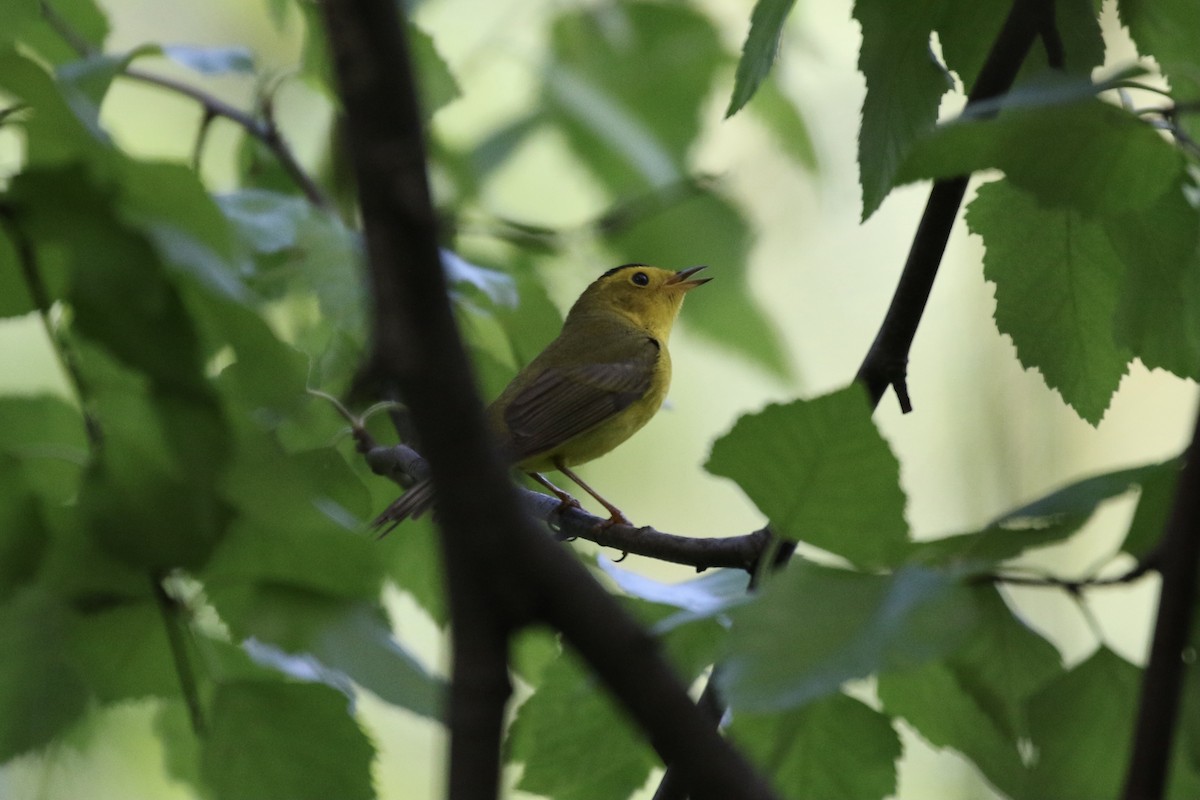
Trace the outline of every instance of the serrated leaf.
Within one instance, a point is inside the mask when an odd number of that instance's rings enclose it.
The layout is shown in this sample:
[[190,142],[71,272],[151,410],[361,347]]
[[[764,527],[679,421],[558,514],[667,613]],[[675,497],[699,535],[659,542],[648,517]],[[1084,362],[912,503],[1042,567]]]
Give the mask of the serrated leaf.
[[1078,516],[1090,516],[1101,503],[1130,491],[1162,472],[1174,472],[1176,468],[1175,460],[1106,472],[1076,481],[1052,492],[1045,496],[1006,513],[996,520],[994,524],[1003,525],[1024,525],[1047,524],[1066,518]]
[[[728,200],[713,192],[699,190],[681,199],[664,198],[662,207],[604,233],[606,245],[617,254],[617,263],[649,263],[673,269],[702,264],[710,265],[707,274],[715,279],[712,285],[691,295],[680,318],[682,323],[713,342],[750,358],[758,365],[780,376],[788,375],[788,363],[777,333],[750,292],[745,268],[751,243],[749,226],[739,210]],[[680,236],[678,231],[689,231],[688,236]]]
[[1039,754],[1031,777],[1041,797],[1088,798],[1118,796],[1125,772],[1142,671],[1103,646],[1088,659],[1057,679],[1046,685],[1029,702],[1031,742]]
[[993,785],[1015,797],[1021,797],[1021,790],[1028,780],[1026,770],[1015,742],[998,728],[997,723],[963,687],[957,675],[943,662],[933,662],[913,670],[882,676],[878,684],[879,696],[885,710],[909,722],[924,739],[937,748],[952,748],[970,759]]
[[937,22],[937,3],[910,3],[903,14],[898,14],[890,0],[855,0],[853,14],[863,30],[858,66],[866,80],[867,94],[863,105],[858,154],[864,221],[871,216],[894,186],[900,183],[897,173],[915,142],[934,127],[941,97],[952,86],[949,78],[933,57],[930,47],[930,34]]
[[724,696],[736,711],[764,712],[798,707],[837,692],[846,681],[895,670],[910,669],[954,651],[974,627],[976,618],[972,593],[949,576],[920,567],[906,567],[891,575],[854,573],[801,562],[773,578],[754,601],[728,610],[733,623],[727,642],[728,651],[716,674]]
[[555,19],[551,33],[551,57],[544,72],[543,99],[547,110],[566,133],[569,145],[587,168],[617,196],[677,183],[686,173],[686,155],[700,131],[700,115],[718,69],[726,57],[711,19],[692,9],[678,4],[631,2],[626,0],[601,7],[572,9]]
[[905,550],[908,542],[904,517],[905,497],[899,485],[899,463],[875,427],[862,387],[852,386],[818,398],[770,406],[760,412],[741,417],[730,432],[716,441],[705,467],[710,473],[733,479],[768,518],[773,532],[796,541],[803,541],[842,556],[857,564],[877,566],[890,563]]
[[524,768],[517,789],[561,800],[604,800],[628,796],[645,782],[657,760],[632,723],[617,710],[609,696],[571,655],[564,654],[546,668],[537,691],[518,710],[507,743],[512,760],[523,762]]
[[896,763],[902,752],[901,743],[888,718],[859,701],[836,693],[802,708],[771,715],[734,714],[729,735],[765,773],[783,798],[837,798],[841,800],[881,800],[896,791]]
[[376,751],[348,711],[346,697],[327,687],[313,684],[290,684],[262,681],[240,681],[221,684],[212,703],[210,728],[201,752],[201,775],[218,800],[259,800],[265,797],[286,797],[292,800],[325,800],[334,796],[343,800],[371,800],[374,796],[370,771]]
[[241,46],[202,46],[177,44],[175,45],[162,45],[161,50],[162,54],[174,62],[205,75],[220,75],[232,73],[248,74],[253,73],[255,67],[253,54],[248,48]]
[[757,0],[751,15],[750,29],[737,67],[732,95],[725,113],[726,118],[733,116],[751,99],[769,74],[778,51],[783,26],[796,0]]
[[84,713],[88,698],[84,676],[69,650],[67,635],[69,615],[64,601],[38,589],[32,588],[22,592],[9,602],[0,606],[0,641],[4,642],[5,657],[0,660],[0,763],[48,743]]
[[913,543],[907,561],[911,563],[934,564],[962,569],[989,571],[997,564],[1018,557],[1026,551],[1057,543],[1073,535],[1087,519],[1082,516],[1073,516],[1050,522],[1024,527],[989,526],[979,531],[953,535]]
[[1098,425],[1128,367],[1131,353],[1115,341],[1112,322],[1118,306],[1123,268],[1101,224],[1072,209],[1045,207],[1029,194],[1002,180],[981,187],[966,216],[968,227],[985,241],[984,276],[996,285],[996,322],[1000,331],[1011,336],[1022,365],[1040,370],[1046,382],[1085,420]]
[[[72,620],[72,655],[83,670],[90,690],[101,702],[110,703],[147,697],[178,698],[181,694],[179,675],[176,671],[162,614],[147,590],[142,602],[127,602],[111,607],[77,613]],[[195,660],[196,651],[188,647],[186,657]],[[187,624],[183,619],[173,624]]]
[[1126,346],[1149,368],[1163,368],[1183,378],[1200,379],[1200,213],[1186,200],[1184,185],[1176,185],[1144,210],[1107,220],[1105,229],[1114,249],[1126,266],[1116,318],[1116,338]]
[[1174,83],[1175,76],[1186,79],[1194,73],[1197,62],[1195,42],[1200,39],[1200,19],[1195,12],[1195,7],[1187,0],[1120,0],[1117,7],[1121,22],[1127,26],[1141,54],[1154,57]]
[[1110,214],[1143,210],[1183,179],[1183,161],[1179,153],[1149,125],[1125,111],[1096,99],[1068,104],[1026,109],[1011,109],[988,121],[965,118],[942,125],[916,141],[897,171],[896,183],[964,175],[990,168],[1002,169],[1012,184],[1034,195],[1043,207],[1073,210],[1087,215]]

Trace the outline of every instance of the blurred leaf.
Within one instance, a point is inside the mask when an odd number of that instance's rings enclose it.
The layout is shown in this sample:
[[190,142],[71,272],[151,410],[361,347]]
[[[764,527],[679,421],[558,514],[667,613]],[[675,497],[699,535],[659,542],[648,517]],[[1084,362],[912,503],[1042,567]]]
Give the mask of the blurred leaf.
[[1077,516],[1090,516],[1101,503],[1130,491],[1152,478],[1165,472],[1174,473],[1177,468],[1176,462],[1172,460],[1099,474],[1077,481],[1003,515],[993,524],[1022,525],[1048,524]]
[[255,68],[253,53],[248,48],[241,46],[202,46],[178,45],[162,45],[161,50],[162,54],[174,62],[205,75],[219,75],[231,73],[252,74]]
[[893,187],[902,183],[897,174],[914,144],[934,126],[941,97],[952,86],[949,78],[933,57],[930,47],[930,34],[937,22],[937,3],[909,4],[904,13],[898,14],[891,0],[855,0],[853,13],[863,29],[858,66],[866,80],[867,92],[863,105],[859,144],[859,159],[864,221],[872,215]]
[[[351,680],[387,702],[434,720],[441,716],[442,683],[425,670],[393,637],[385,614],[376,604],[324,595],[294,587],[272,584],[259,587],[255,592],[254,613],[247,615],[238,632],[252,640],[245,645],[256,662],[279,668],[288,657],[307,659],[321,681],[341,690],[347,688]],[[263,642],[278,646],[280,658],[269,664],[271,650],[262,646]]]
[[749,111],[757,116],[774,136],[785,154],[805,169],[814,170],[818,167],[817,154],[806,123],[797,104],[786,95],[776,79],[768,77],[759,87],[755,95],[754,102],[749,105]]
[[1007,0],[977,0],[971,3],[943,3],[936,21],[936,29],[941,51],[946,67],[956,73],[962,82],[965,93],[970,93],[980,70],[1012,6]]
[[19,261],[16,242],[11,235],[9,226],[0,226],[0,319],[21,316],[36,310],[36,305],[30,294],[28,286],[23,274],[23,267]]
[[878,686],[879,697],[886,711],[904,719],[927,741],[936,748],[952,748],[967,757],[993,785],[1013,797],[1021,797],[1028,775],[1016,741],[998,727],[998,723],[963,686],[959,674],[938,660],[910,670],[881,677]]
[[0,659],[0,763],[50,742],[85,713],[88,697],[83,675],[67,644],[68,612],[62,601],[39,589],[27,589],[0,607],[0,642],[4,643],[5,656]]
[[1195,12],[1195,6],[1188,0],[1120,0],[1117,7],[1121,23],[1126,25],[1141,54],[1154,57],[1174,84],[1176,75],[1181,78],[1194,74],[1198,62],[1195,45],[1200,38],[1200,19]]
[[438,51],[432,37],[411,22],[406,22],[411,57],[418,81],[423,117],[427,121],[439,110],[461,96],[461,89],[445,61]]
[[897,171],[896,183],[968,174],[990,168],[1002,169],[1013,185],[1030,193],[1046,211],[1075,211],[1087,215],[1144,210],[1183,179],[1183,161],[1179,153],[1149,125],[1125,111],[1096,99],[1062,105],[1004,111],[997,118],[985,121],[965,119],[947,123],[916,141]]
[[695,265],[711,265],[707,274],[715,279],[712,285],[691,295],[681,316],[682,323],[719,345],[751,359],[758,365],[781,377],[788,374],[788,363],[777,333],[750,292],[746,270],[751,242],[751,235],[746,221],[732,203],[714,192],[693,189],[681,198],[663,197],[661,204],[644,209],[631,209],[629,220],[616,219],[611,229],[603,231],[606,244],[617,255],[618,263],[648,263],[672,269]]
[[[0,4],[0,18],[5,19],[5,27],[10,29],[13,38],[30,47],[52,64],[59,64],[80,58],[80,53],[71,38],[93,51],[102,51],[109,29],[107,17],[94,0],[50,0],[44,3],[37,0],[7,0]],[[43,6],[48,7],[56,21],[51,23],[42,10]],[[59,25],[70,31],[70,39],[59,30]],[[10,27],[10,13],[14,12],[16,17]]]
[[[89,687],[100,702],[110,703],[147,697],[176,698],[181,696],[180,683],[167,637],[162,615],[147,590],[143,601],[139,603],[123,603],[109,608],[97,609],[74,615],[72,631],[72,655],[83,671]],[[189,648],[189,658],[195,659],[195,651]]]
[[286,797],[292,800],[325,800],[334,796],[343,800],[369,800],[374,797],[370,770],[376,751],[349,712],[345,697],[323,685],[255,681],[241,681],[221,684],[212,703],[210,728],[201,755],[201,774],[217,800],[259,800],[265,797]]
[[551,32],[551,56],[544,73],[543,103],[566,134],[572,149],[588,169],[617,196],[675,183],[686,174],[686,155],[699,134],[701,113],[719,66],[726,58],[714,26],[706,16],[683,5],[623,0],[601,6],[570,10],[556,19]]
[[1126,267],[1116,318],[1116,338],[1150,369],[1163,368],[1183,378],[1200,379],[1200,215],[1185,197],[1182,185],[1172,188],[1146,210],[1108,220],[1105,229],[1114,250]]
[[896,792],[896,763],[902,752],[900,739],[887,717],[859,701],[841,694],[834,694],[803,707],[770,715],[734,714],[730,736],[766,774],[783,798],[837,798],[841,800],[881,800]]
[[615,706],[607,691],[597,685],[594,678],[583,670],[573,656],[565,653],[545,669],[538,689],[518,710],[510,731],[507,744],[511,759],[525,763],[517,789],[561,800],[606,800],[628,796],[645,782],[657,760],[635,727]]
[[449,624],[449,611],[446,605],[443,568],[437,530],[429,519],[407,522],[403,531],[398,535],[392,535],[377,544],[387,553],[386,566],[388,576],[402,590],[409,594],[413,599],[438,625],[443,627]]
[[86,163],[91,171],[103,170],[113,157],[106,134],[83,123],[73,111],[53,78],[36,63],[12,50],[0,49],[0,88],[30,106],[29,111],[20,115],[20,125],[26,132],[26,168],[71,164],[77,162]]
[[702,614],[708,613],[745,598],[748,590],[749,576],[744,570],[724,569],[710,570],[700,577],[675,583],[665,583],[623,568],[601,554],[598,558],[598,564],[622,590],[633,597]]
[[727,642],[728,651],[716,675],[723,692],[735,711],[764,712],[799,707],[834,693],[848,680],[914,667],[943,656],[959,647],[978,622],[973,593],[949,576],[920,567],[905,567],[891,575],[862,574],[794,561],[792,566],[773,578],[752,602],[728,610],[733,623]]
[[768,518],[773,532],[795,541],[803,541],[842,556],[856,564],[874,566],[892,563],[907,548],[907,528],[904,518],[905,496],[899,484],[899,463],[871,420],[871,409],[860,386],[855,385],[821,397],[766,407],[762,412],[742,416],[731,431],[715,442],[705,467],[710,473],[733,479]]
[[61,64],[56,71],[59,86],[68,105],[77,117],[92,133],[98,139],[104,139],[106,135],[99,123],[100,107],[116,75],[126,67],[134,54],[96,54]]
[[1031,700],[1029,707],[1031,740],[1039,757],[1033,766],[1032,785],[1037,787],[1038,797],[1091,798],[1117,796],[1123,781],[1132,733],[1130,722],[1135,716],[1138,690],[1141,683],[1141,670],[1102,646],[1096,653],[1067,673],[1044,686]]
[[0,452],[0,603],[5,602],[36,575],[45,555],[49,535],[42,516],[42,510],[36,496],[30,488],[19,461],[6,453]]
[[751,15],[750,28],[736,72],[733,92],[725,114],[726,118],[733,116],[751,99],[769,74],[777,54],[784,24],[796,0],[757,0]]
[[28,397],[0,397],[0,452],[16,461],[28,486],[49,502],[59,504],[66,502],[76,493],[82,469],[88,458],[88,450],[82,417],[78,410],[58,397],[41,395]]
[[1159,469],[1140,480],[1141,494],[1127,533],[1119,549],[1138,559],[1145,558],[1161,541],[1175,497],[1181,462],[1178,458],[1161,464]]
[[987,249],[984,258],[985,277],[996,285],[996,322],[1000,331],[1011,336],[1022,365],[1040,370],[1048,386],[1056,390],[1081,418],[1097,426],[1128,367],[1131,354],[1115,341],[1112,325],[1119,304],[1123,267],[1100,222],[1088,219],[1070,208],[1048,208],[1007,181],[997,181],[981,186],[965,217],[972,232],[983,237]]
[[1075,515],[1051,521],[1038,521],[1027,527],[993,524],[978,531],[913,542],[906,561],[910,563],[934,564],[968,570],[989,571],[998,564],[1022,555],[1025,551],[1057,543],[1073,535],[1087,521],[1084,515]]
[[452,288],[464,287],[483,294],[492,304],[514,308],[518,305],[518,293],[512,278],[504,273],[471,263],[451,250],[443,249],[440,252],[444,272]]

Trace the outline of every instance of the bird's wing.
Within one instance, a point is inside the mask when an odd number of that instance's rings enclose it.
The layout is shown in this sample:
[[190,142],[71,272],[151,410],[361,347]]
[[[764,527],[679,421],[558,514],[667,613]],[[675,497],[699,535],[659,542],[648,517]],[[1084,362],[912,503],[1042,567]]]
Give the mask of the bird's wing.
[[620,361],[547,368],[509,403],[504,413],[510,439],[511,455],[518,461],[550,450],[586,432],[634,403],[651,388],[660,345],[648,336],[640,342],[631,356]]

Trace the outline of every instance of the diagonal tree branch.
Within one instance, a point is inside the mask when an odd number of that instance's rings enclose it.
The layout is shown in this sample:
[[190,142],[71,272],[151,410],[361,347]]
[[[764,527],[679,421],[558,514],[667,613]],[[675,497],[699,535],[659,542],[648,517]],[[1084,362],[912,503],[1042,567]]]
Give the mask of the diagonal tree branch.
[[1159,548],[1159,569],[1162,579],[1154,633],[1147,666],[1144,671],[1132,751],[1123,794],[1124,800],[1156,800],[1163,797],[1177,729],[1181,691],[1185,670],[1197,666],[1185,664],[1184,653],[1194,621],[1200,570],[1200,418],[1198,414],[1194,432],[1177,485],[1172,509]]
[[500,740],[509,688],[506,661],[510,635],[521,625],[541,620],[560,630],[631,714],[666,762],[679,764],[696,797],[766,799],[774,796],[741,755],[705,721],[649,635],[632,620],[574,558],[522,515],[504,466],[491,443],[449,305],[425,169],[425,152],[411,63],[392,0],[324,0],[322,9],[344,109],[367,246],[373,307],[372,348],[364,369],[371,383],[400,389],[428,455],[432,477],[439,485],[437,504],[451,606],[454,665],[448,718],[451,732],[449,791],[452,800],[495,798],[498,786]]
[[[908,355],[932,288],[950,234],[966,191],[969,175],[937,180],[931,191],[893,298],[877,335],[857,373],[856,379],[867,387],[873,405],[877,405],[888,387],[894,387],[903,412],[912,411],[906,381]],[[967,106],[1002,95],[1011,87],[1035,40],[1040,34],[1046,43],[1051,65],[1058,68],[1062,62],[1061,43],[1054,27],[1054,3],[1047,0],[1014,0],[1009,14],[991,49],[969,96]]]

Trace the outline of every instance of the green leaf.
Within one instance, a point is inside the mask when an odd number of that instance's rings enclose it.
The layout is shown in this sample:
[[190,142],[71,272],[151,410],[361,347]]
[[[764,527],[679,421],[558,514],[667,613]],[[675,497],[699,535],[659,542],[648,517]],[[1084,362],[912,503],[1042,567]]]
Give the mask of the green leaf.
[[975,631],[966,644],[943,661],[927,664],[916,669],[882,676],[878,684],[878,695],[887,712],[901,716],[935,747],[955,749],[974,762],[991,783],[1012,797],[1029,796],[1027,790],[1033,786],[1029,769],[1027,702],[1038,690],[1063,674],[1061,660],[1053,645],[1026,627],[1011,611],[995,588],[982,586],[972,590],[979,616]]
[[730,118],[748,102],[768,76],[778,51],[783,25],[794,4],[794,0],[757,0],[751,16],[750,28],[736,72],[734,88],[725,116]]
[[733,479],[768,518],[773,532],[796,541],[803,541],[842,556],[856,564],[874,566],[888,564],[905,551],[908,541],[904,517],[905,497],[899,485],[899,463],[876,428],[861,387],[855,385],[818,398],[771,406],[758,413],[742,416],[731,431],[715,442],[706,468],[710,473]]
[[370,771],[376,751],[348,711],[346,697],[327,687],[310,684],[300,685],[261,681],[241,681],[221,684],[212,703],[210,730],[202,748],[201,774],[217,800],[258,800],[265,797],[286,797],[292,800],[325,800],[334,796],[343,800],[369,800],[374,797]]
[[784,798],[837,798],[841,800],[881,800],[896,792],[896,763],[902,752],[901,743],[888,718],[859,701],[836,693],[801,708],[770,715],[734,714],[729,735],[764,772]]
[[183,66],[205,75],[220,75],[232,73],[249,74],[255,72],[254,55],[248,48],[240,46],[227,46],[223,47],[211,46],[180,45],[163,45],[160,50],[165,57]]
[[69,649],[67,633],[69,616],[67,608],[61,600],[37,589],[27,589],[0,607],[0,639],[4,644],[5,655],[0,660],[0,763],[50,742],[84,713],[88,699],[84,676]]
[[0,319],[22,316],[36,310],[37,307],[30,293],[17,252],[17,243],[11,234],[11,229],[4,225],[0,230]]
[[[30,47],[51,63],[58,64],[77,59],[81,56],[74,42],[68,40],[47,18],[41,7],[48,7],[61,24],[70,30],[73,36],[93,51],[102,52],[109,29],[107,17],[93,0],[51,0],[43,4],[37,0],[8,0],[0,5],[0,18],[5,19],[5,27],[11,31],[11,36],[22,44]],[[9,22],[14,11],[15,20]]]
[[1093,425],[1099,424],[1127,368],[1131,353],[1115,341],[1112,322],[1119,304],[1123,268],[1100,222],[1091,220],[1071,208],[1049,208],[1005,180],[981,186],[965,217],[972,232],[983,237],[987,249],[984,258],[985,277],[996,285],[996,322],[1000,331],[1011,336],[1022,365],[1040,370],[1048,386],[1058,391],[1079,416]]
[[1141,54],[1154,57],[1175,84],[1177,78],[1194,80],[1194,73],[1197,63],[1195,44],[1200,38],[1200,19],[1193,4],[1187,0],[1120,0],[1117,6],[1121,22],[1127,26]]
[[[442,713],[443,684],[427,672],[393,637],[385,613],[373,603],[323,595],[298,588],[279,585],[262,585],[255,591],[254,613],[247,615],[238,633],[253,638],[249,654],[259,663],[271,666],[287,660],[290,653],[304,661],[306,669],[316,669],[324,674],[323,681],[336,688],[345,688],[351,680],[387,702],[429,718],[438,719]],[[263,643],[277,645],[281,652],[264,647]]]
[[29,111],[20,116],[20,124],[26,131],[26,166],[59,166],[76,162],[85,163],[98,170],[112,158],[107,137],[103,132],[85,125],[73,111],[56,82],[41,66],[11,50],[0,50],[0,88],[29,106]]
[[1026,551],[1057,543],[1073,535],[1087,519],[1081,516],[1073,516],[1051,522],[1037,523],[1028,527],[993,524],[978,531],[913,542],[905,562],[948,566],[960,571],[990,571],[999,563],[1018,557]]
[[37,497],[30,488],[20,462],[8,455],[0,453],[0,602],[4,602],[35,577],[43,561],[47,548],[49,535],[42,514],[42,509]]
[[897,173],[896,184],[927,178],[952,177],[991,168],[1003,170],[1012,184],[1030,193],[1048,211],[1068,209],[1088,215],[1144,210],[1182,180],[1183,161],[1179,153],[1149,125],[1124,110],[1095,99],[1071,104],[1009,110],[990,120],[962,119],[945,124],[915,142]]
[[1149,368],[1163,368],[1183,378],[1200,379],[1200,214],[1186,199],[1184,185],[1175,185],[1147,209],[1108,220],[1105,229],[1115,251],[1126,266],[1116,321],[1116,338]]
[[84,432],[84,424],[80,411],[58,397],[43,395],[27,397],[0,397],[0,451],[20,464],[22,474],[29,487],[49,502],[57,504],[66,503],[77,491],[82,469],[88,458],[88,447]]
[[66,101],[80,121],[84,123],[97,139],[103,139],[106,135],[100,124],[99,118],[101,105],[114,79],[139,52],[134,51],[129,53],[115,54],[97,53],[62,64],[57,68],[56,76]]
[[801,562],[775,577],[753,601],[727,611],[733,622],[727,642],[728,653],[716,675],[719,683],[734,711],[771,711],[801,706],[837,692],[846,681],[895,670],[909,669],[953,651],[976,625],[974,594],[946,575],[919,567],[906,567],[891,575],[861,574]]
[[1130,491],[1157,475],[1166,472],[1174,472],[1177,467],[1175,460],[1123,469],[1092,476],[1072,483],[1045,496],[1001,516],[995,524],[1046,524],[1076,516],[1090,516],[1101,503]]
[[461,96],[461,90],[444,59],[438,51],[432,37],[410,21],[406,23],[410,52],[419,82],[423,118],[427,121],[439,110]]
[[519,709],[510,731],[508,745],[511,759],[525,763],[517,789],[561,800],[605,800],[628,796],[645,782],[657,760],[632,723],[618,711],[606,691],[597,685],[594,678],[583,670],[573,656],[564,654],[546,668],[537,691]]
[[998,727],[997,722],[963,686],[959,675],[943,662],[933,662],[912,670],[881,677],[878,686],[879,697],[886,711],[904,719],[930,744],[938,748],[952,748],[969,758],[994,786],[1014,797],[1020,797],[1029,779],[1016,742]]
[[[124,603],[111,607],[92,609],[74,615],[72,631],[72,655],[83,670],[92,693],[104,704],[147,697],[181,698],[180,681],[169,645],[162,614],[147,590],[142,602]],[[186,656],[196,664],[196,651],[189,646]]]
[[683,5],[625,1],[570,11],[555,19],[551,33],[551,56],[544,72],[543,101],[549,113],[566,134],[568,142],[585,166],[617,196],[677,183],[686,173],[686,155],[700,133],[700,116],[719,67],[726,57],[714,26],[706,16]]
[[1039,756],[1033,767],[1032,786],[1036,786],[1040,797],[1055,797],[1064,800],[1118,796],[1127,763],[1138,692],[1142,671],[1104,647],[1096,653],[1067,673],[1043,687],[1031,700],[1029,707],[1031,741]]
[[1125,539],[1119,549],[1140,560],[1148,555],[1161,540],[1175,499],[1177,483],[1181,466],[1179,459],[1163,463],[1162,468],[1141,480],[1141,495]]
[[936,29],[941,50],[947,68],[955,72],[962,82],[965,93],[970,93],[992,45],[1013,4],[1004,0],[977,0],[971,3],[943,3],[936,22]]
[[[716,344],[731,349],[777,375],[787,376],[788,363],[777,333],[750,292],[746,270],[751,242],[748,224],[731,202],[715,193],[700,190],[681,199],[663,198],[663,205],[605,232],[606,244],[617,254],[617,263],[649,263],[675,269],[701,264],[710,265],[708,274],[715,279],[713,285],[690,295],[680,321]],[[688,236],[680,236],[678,231],[689,231]]]
[[898,14],[891,0],[856,0],[853,13],[863,29],[858,66],[866,80],[867,92],[864,102],[859,140],[859,159],[864,221],[871,216],[894,186],[899,184],[898,172],[916,141],[934,127],[941,97],[952,86],[949,78],[933,57],[930,47],[930,34],[937,22],[937,2],[908,4],[903,14]]

